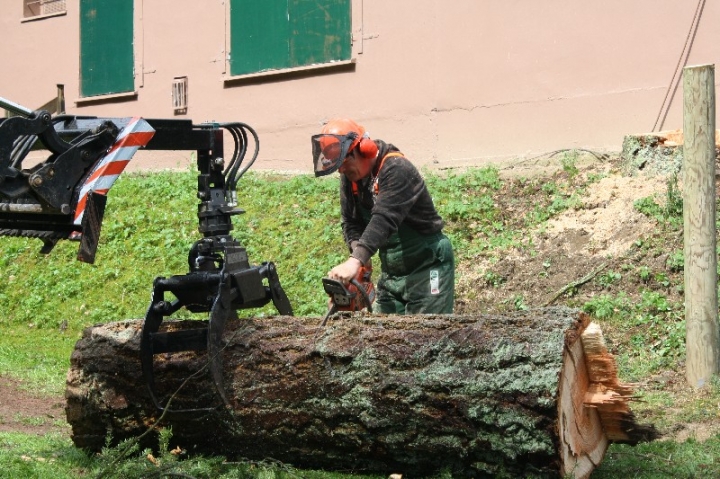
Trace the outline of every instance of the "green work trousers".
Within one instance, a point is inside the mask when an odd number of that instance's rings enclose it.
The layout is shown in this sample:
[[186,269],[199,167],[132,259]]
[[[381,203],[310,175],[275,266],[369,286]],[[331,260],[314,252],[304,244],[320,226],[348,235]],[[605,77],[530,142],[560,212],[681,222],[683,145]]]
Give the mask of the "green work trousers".
[[422,235],[406,227],[401,226],[400,231],[392,236],[386,245],[379,250],[382,272],[377,285],[377,296],[374,311],[389,314],[452,314],[454,305],[454,260],[453,249],[449,239],[443,234]]

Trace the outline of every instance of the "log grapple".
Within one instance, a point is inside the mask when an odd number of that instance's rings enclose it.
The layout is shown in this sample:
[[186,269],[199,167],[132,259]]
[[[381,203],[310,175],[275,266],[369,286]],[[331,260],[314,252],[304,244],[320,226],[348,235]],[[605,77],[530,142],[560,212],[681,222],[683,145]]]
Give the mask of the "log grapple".
[[[94,263],[109,189],[138,149],[196,151],[198,173],[198,230],[204,236],[192,245],[188,254],[188,273],[156,278],[142,330],[140,356],[143,374],[150,397],[157,408],[164,409],[168,398],[159,396],[155,384],[155,355],[205,350],[208,366],[218,393],[218,403],[205,409],[210,410],[230,404],[223,385],[222,338],[226,321],[240,309],[261,307],[271,302],[281,315],[293,315],[292,307],[280,283],[274,262],[251,265],[246,250],[231,234],[233,216],[245,213],[237,205],[237,183],[256,160],[259,150],[259,137],[250,126],[242,122],[193,124],[190,120],[125,118],[104,118],[69,115],[52,116],[45,110],[34,111],[0,97],[0,107],[16,116],[0,119],[0,235],[39,238],[43,243],[41,253],[49,254],[59,240],[79,241],[78,260]],[[162,321],[183,309],[195,313],[208,313],[207,326],[175,332],[162,330]],[[51,153],[45,161],[29,165],[28,153],[40,149]],[[223,142],[226,135],[233,138],[234,150],[226,163]],[[252,156],[246,163],[245,158],[254,143]]]

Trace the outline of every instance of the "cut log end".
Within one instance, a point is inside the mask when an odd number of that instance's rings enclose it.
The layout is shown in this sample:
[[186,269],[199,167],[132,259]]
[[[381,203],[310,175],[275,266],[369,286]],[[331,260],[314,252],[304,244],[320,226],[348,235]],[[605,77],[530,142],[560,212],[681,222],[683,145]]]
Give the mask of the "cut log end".
[[660,436],[655,427],[637,425],[628,403],[635,399],[631,385],[620,383],[615,359],[607,348],[599,325],[590,321],[584,314],[587,324],[580,336],[580,340],[567,344],[566,359],[563,365],[559,406],[561,449],[563,474],[578,478],[586,478],[599,465],[610,443],[614,442],[635,444],[656,439]]
[[582,339],[586,360],[591,378],[591,386],[588,391],[589,395],[586,399],[586,406],[596,408],[600,414],[605,432],[609,439],[614,442],[633,444],[655,440],[659,438],[660,434],[654,427],[637,425],[636,419],[629,406],[630,402],[637,399],[633,390],[633,385],[620,383],[618,377],[617,365],[614,358],[607,348],[600,327],[595,323],[591,323],[584,333]]

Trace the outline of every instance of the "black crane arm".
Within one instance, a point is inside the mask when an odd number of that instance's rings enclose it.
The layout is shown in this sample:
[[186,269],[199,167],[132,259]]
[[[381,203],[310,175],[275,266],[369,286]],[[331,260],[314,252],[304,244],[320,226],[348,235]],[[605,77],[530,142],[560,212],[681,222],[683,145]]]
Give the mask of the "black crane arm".
[[[41,253],[49,253],[59,239],[80,240],[78,260],[94,263],[109,188],[139,147],[149,150],[190,150],[196,152],[198,171],[198,230],[204,236],[192,245],[188,254],[188,273],[166,277],[157,277],[154,282],[151,302],[144,321],[140,352],[142,368],[151,399],[158,408],[164,408],[164,400],[155,385],[154,355],[190,351],[206,351],[212,375],[221,403],[207,407],[211,409],[230,403],[223,385],[221,358],[222,336],[227,319],[239,309],[260,307],[272,302],[280,314],[293,315],[292,307],[280,283],[273,262],[251,265],[245,248],[231,236],[232,216],[243,213],[237,206],[236,188],[238,181],[257,158],[259,143],[256,131],[242,122],[193,124],[190,120],[165,119],[107,118],[67,115],[53,117],[46,111],[32,111],[0,97],[0,107],[17,115],[0,121],[0,236],[20,236],[40,238],[44,243]],[[165,319],[183,308],[194,313],[209,312],[207,326],[180,333],[163,330],[161,326]],[[222,146],[225,131],[233,137],[234,151],[227,159]],[[32,162],[27,155],[34,149],[48,150],[49,155],[44,161]],[[251,142],[255,145],[252,157],[245,163]]]

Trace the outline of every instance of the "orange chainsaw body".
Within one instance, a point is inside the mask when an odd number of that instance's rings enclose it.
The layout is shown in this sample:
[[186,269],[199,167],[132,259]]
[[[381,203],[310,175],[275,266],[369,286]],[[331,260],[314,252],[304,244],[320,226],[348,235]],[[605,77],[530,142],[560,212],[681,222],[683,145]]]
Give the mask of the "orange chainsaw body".
[[375,288],[371,278],[373,270],[369,267],[361,267],[356,277],[351,282],[346,285],[340,281],[328,278],[322,278],[324,290],[329,295],[331,304],[330,308],[333,313],[339,311],[359,311],[366,309],[371,312],[373,303],[376,296]]

